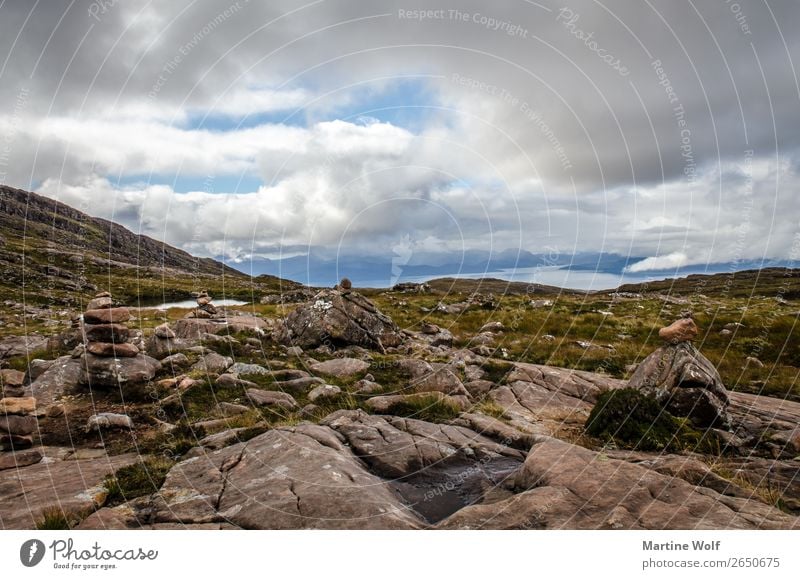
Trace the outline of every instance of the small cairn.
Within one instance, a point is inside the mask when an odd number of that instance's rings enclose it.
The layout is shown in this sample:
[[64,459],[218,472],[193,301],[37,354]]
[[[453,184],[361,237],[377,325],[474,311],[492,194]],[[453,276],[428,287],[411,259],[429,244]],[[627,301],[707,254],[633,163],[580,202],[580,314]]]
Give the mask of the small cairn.
[[205,289],[198,293],[196,299],[197,307],[186,316],[188,318],[211,318],[218,314],[217,308],[211,303],[212,298]]
[[25,397],[25,373],[12,369],[2,369],[0,373],[0,470],[10,469],[37,463],[41,460],[43,455],[36,449],[31,449],[33,442],[33,436],[38,430],[38,421],[35,415],[36,407],[36,398],[29,396]]
[[684,312],[682,318],[659,330],[659,336],[667,343],[652,353],[639,364],[628,382],[628,387],[637,389],[648,395],[654,396],[669,412],[678,417],[688,417],[696,426],[728,428],[730,420],[727,410],[729,403],[728,393],[718,372],[710,361],[698,351],[692,343],[699,331],[689,312]]
[[336,288],[343,296],[349,294],[352,289],[352,283],[350,279],[344,276],[340,281]]
[[35,415],[36,407],[36,399],[32,397],[5,397],[0,400],[0,451],[6,452],[27,449],[33,445],[33,435],[38,429],[38,422]]
[[124,323],[131,319],[129,308],[122,306],[116,306],[108,292],[101,292],[90,302],[82,317],[83,323],[82,329],[84,348],[84,360],[80,382],[86,385],[96,385],[113,386],[123,383],[137,383],[149,381],[158,369],[159,365],[157,361],[142,354],[137,346],[130,342],[130,330]]

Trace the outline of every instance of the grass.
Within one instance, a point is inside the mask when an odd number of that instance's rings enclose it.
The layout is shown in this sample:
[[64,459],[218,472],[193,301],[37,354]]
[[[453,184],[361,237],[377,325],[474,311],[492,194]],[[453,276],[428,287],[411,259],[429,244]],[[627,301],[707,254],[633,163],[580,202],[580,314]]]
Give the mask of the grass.
[[37,530],[69,530],[75,527],[92,512],[90,511],[74,511],[64,510],[56,505],[42,509],[40,517],[35,524]]
[[435,423],[448,421],[458,417],[462,410],[458,405],[447,400],[444,400],[433,394],[428,395],[422,395],[395,405],[392,409],[392,414],[398,416],[412,418]]
[[719,455],[720,451],[719,441],[709,432],[701,432],[691,427],[687,420],[676,418],[664,410],[654,398],[649,397],[634,389],[624,388],[603,393],[592,410],[585,426],[586,433],[608,443],[613,443],[621,447],[645,451],[658,451],[679,452],[687,450]]
[[740,471],[731,469],[725,466],[713,463],[708,466],[712,472],[750,493],[751,497],[756,497],[765,503],[791,515],[795,514],[786,504],[781,490],[770,486],[768,479],[766,484],[755,484],[746,476]]
[[168,472],[174,463],[164,458],[152,457],[119,469],[113,474],[106,477],[104,483],[108,492],[106,502],[106,506],[113,506],[135,498],[152,494],[158,491],[166,478]]

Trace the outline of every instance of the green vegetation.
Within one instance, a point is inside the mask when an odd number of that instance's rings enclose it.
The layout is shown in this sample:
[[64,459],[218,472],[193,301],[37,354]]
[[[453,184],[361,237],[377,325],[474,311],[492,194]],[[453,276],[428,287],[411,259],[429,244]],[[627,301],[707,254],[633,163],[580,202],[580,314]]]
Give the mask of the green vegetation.
[[433,394],[428,395],[422,395],[406,401],[392,407],[392,415],[412,418],[429,422],[443,422],[454,419],[462,412],[458,405],[447,400],[444,400]]
[[719,454],[719,441],[709,433],[702,433],[690,426],[687,421],[673,416],[661,408],[656,400],[634,389],[624,388],[603,393],[592,410],[585,426],[587,433],[604,441],[614,443],[622,447],[646,451],[651,450],[676,452],[687,450],[712,454]]
[[42,510],[40,517],[35,524],[37,530],[69,530],[76,527],[80,522],[88,516],[91,512],[84,512],[66,511],[58,506],[51,506]]
[[142,496],[148,495],[157,492],[163,483],[169,470],[173,466],[172,462],[163,458],[150,457],[131,465],[121,468],[111,475],[107,476],[104,483],[108,492],[107,496],[106,505],[111,506]]

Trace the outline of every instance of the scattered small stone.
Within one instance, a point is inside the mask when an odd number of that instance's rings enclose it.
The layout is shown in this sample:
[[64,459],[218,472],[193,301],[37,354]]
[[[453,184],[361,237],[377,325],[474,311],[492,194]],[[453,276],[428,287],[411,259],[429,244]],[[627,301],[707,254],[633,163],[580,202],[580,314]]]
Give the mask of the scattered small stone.
[[100,413],[90,417],[85,428],[86,432],[114,429],[133,429],[134,425],[133,420],[128,416],[123,414],[109,413]]
[[319,400],[324,400],[336,398],[343,392],[339,386],[327,384],[323,384],[316,387],[308,393],[308,398],[311,402],[315,402]]
[[505,326],[499,321],[492,321],[494,322],[489,322],[483,325],[480,329],[480,333],[487,332],[501,332],[505,330]]
[[752,366],[758,368],[763,368],[764,366],[763,362],[762,362],[757,358],[756,357],[748,356],[745,360],[745,366],[747,367]]
[[274,391],[268,391],[251,388],[246,391],[246,395],[251,402],[257,406],[275,406],[287,410],[292,410],[298,407],[296,400],[289,393]]

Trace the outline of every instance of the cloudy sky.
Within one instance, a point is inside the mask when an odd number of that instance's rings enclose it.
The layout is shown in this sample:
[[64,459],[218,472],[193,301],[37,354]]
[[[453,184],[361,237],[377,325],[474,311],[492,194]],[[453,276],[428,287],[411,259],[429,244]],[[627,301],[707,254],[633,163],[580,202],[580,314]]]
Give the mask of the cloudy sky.
[[252,256],[295,255],[313,247],[378,255],[400,245],[418,252],[523,249],[534,252],[600,251],[647,257],[638,270],[759,258],[798,259],[800,223],[800,85],[798,81],[800,4],[792,0],[717,0],[420,2],[337,0],[252,2],[245,0],[148,2],[144,0],[0,1],[0,182],[33,190],[193,252],[246,262]]

